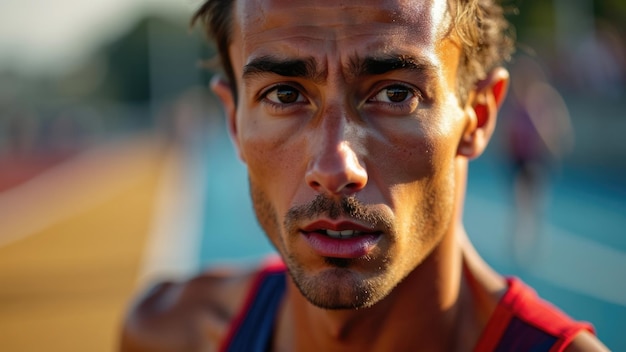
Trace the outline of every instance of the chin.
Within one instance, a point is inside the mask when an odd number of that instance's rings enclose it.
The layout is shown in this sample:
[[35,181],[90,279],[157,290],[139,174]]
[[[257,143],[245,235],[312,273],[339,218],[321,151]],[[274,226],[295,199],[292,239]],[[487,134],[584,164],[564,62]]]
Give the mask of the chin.
[[326,264],[324,268],[313,273],[304,269],[289,258],[286,263],[294,283],[304,297],[312,304],[323,309],[334,310],[367,308],[378,302],[388,295],[394,287],[386,287],[384,277],[384,272],[378,272],[374,275],[367,275],[354,269],[350,259],[336,258],[325,258]]

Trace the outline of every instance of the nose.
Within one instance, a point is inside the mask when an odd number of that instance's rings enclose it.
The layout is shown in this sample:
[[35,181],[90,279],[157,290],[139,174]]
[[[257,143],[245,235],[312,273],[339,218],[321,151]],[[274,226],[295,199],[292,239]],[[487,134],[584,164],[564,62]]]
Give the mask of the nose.
[[305,176],[305,180],[309,186],[317,192],[324,193],[330,196],[345,195],[351,195],[363,189],[367,183],[368,175],[366,170],[353,147],[345,136],[345,133],[337,132],[333,132],[334,128],[329,128],[328,124],[322,124],[327,126],[321,127],[322,133],[326,136],[319,139],[315,138],[317,144],[312,148],[317,150],[311,159]]

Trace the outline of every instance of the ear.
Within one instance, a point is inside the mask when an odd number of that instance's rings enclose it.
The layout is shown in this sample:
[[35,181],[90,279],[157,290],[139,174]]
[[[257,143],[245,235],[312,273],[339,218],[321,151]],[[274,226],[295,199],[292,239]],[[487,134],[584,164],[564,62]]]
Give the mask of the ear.
[[470,158],[475,158],[482,154],[487,146],[496,125],[497,113],[505,98],[509,83],[509,74],[507,70],[501,67],[492,70],[485,79],[477,83],[470,93],[464,109],[467,119],[467,123],[461,140],[458,147],[457,154]]
[[236,104],[234,94],[230,85],[221,75],[216,75],[211,79],[210,86],[212,90],[222,103],[226,116],[226,122],[229,134],[239,156],[241,160],[245,161],[241,152],[239,143],[236,113]]

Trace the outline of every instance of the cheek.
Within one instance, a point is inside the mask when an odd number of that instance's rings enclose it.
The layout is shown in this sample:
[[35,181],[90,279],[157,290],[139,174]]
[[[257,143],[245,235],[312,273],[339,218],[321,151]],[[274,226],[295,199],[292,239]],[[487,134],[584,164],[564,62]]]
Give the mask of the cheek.
[[456,150],[456,138],[450,129],[445,126],[424,126],[416,123],[395,125],[393,131],[381,134],[371,140],[369,149],[371,158],[387,183],[396,184],[405,184],[428,180],[437,174],[446,164],[451,162]]
[[255,213],[260,225],[269,236],[276,247],[277,244],[275,240],[279,237],[280,230],[279,221],[276,210],[271,203],[266,193],[251,179],[250,182],[250,189],[251,197]]
[[387,131],[383,138],[377,138],[371,149],[377,152],[374,162],[381,166],[377,171],[380,175],[376,178],[381,180],[381,186],[387,187],[387,196],[398,215],[402,219],[404,229],[415,226],[413,222],[417,220],[426,221],[427,213],[439,212],[435,207],[443,206],[448,207],[454,190],[454,166],[459,134],[459,120],[447,120],[440,114],[436,114],[431,111],[430,116],[408,121],[400,121],[390,128],[380,130]]
[[264,194],[267,201],[271,203],[279,214],[285,214],[290,205],[291,199],[304,176],[300,177],[302,168],[302,141],[290,136],[295,135],[289,131],[284,131],[284,127],[270,124],[261,124],[247,123],[240,131],[240,150],[246,161],[250,182],[254,184],[256,188]]
[[414,264],[411,260],[423,260],[422,254],[429,253],[432,248],[442,238],[451,222],[454,212],[455,187],[454,166],[455,154],[454,139],[451,135],[437,131],[424,137],[420,141],[406,144],[414,149],[410,152],[405,150],[402,154],[406,158],[404,167],[406,174],[405,178],[408,182],[394,185],[390,190],[397,217],[399,231],[407,235],[400,237],[406,245],[398,248],[412,248],[418,257],[409,256],[405,259]]
[[282,216],[286,211],[289,197],[287,191],[289,187],[278,187],[286,183],[284,175],[289,172],[289,157],[281,148],[277,148],[275,144],[271,139],[263,138],[261,133],[242,138],[240,145],[241,151],[245,158],[247,167],[252,201],[257,220],[269,239],[280,252],[283,247],[281,238],[282,228]]

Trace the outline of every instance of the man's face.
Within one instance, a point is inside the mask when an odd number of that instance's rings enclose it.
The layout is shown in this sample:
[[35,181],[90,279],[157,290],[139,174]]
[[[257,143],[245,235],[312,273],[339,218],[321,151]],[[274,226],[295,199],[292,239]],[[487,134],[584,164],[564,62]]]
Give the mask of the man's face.
[[241,156],[248,168],[253,203],[260,223],[284,259],[295,282],[304,296],[315,305],[331,309],[364,307],[372,305],[388,295],[397,284],[422,262],[450,229],[455,202],[455,160],[458,156],[457,149],[466,124],[466,118],[455,94],[459,46],[446,37],[449,27],[445,0],[346,1],[240,0],[235,4],[234,31],[230,53],[237,83],[238,102],[231,118],[231,129]]

